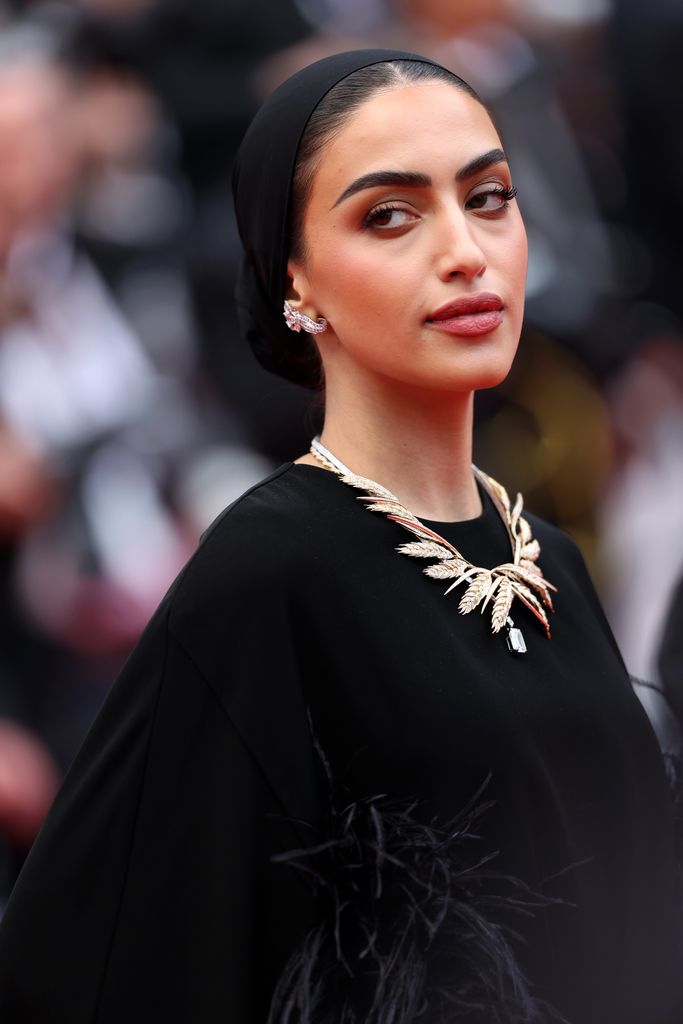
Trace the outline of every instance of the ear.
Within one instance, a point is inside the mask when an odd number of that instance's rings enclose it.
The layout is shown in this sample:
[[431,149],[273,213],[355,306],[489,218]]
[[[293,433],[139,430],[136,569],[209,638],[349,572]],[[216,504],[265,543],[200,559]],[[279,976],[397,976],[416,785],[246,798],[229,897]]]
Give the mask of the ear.
[[[288,277],[285,298],[295,310],[309,317],[314,321],[325,315],[316,302],[313,290],[303,264],[290,258],[287,265],[287,271]],[[316,335],[316,344],[319,350],[329,342],[328,335],[332,334],[332,326],[328,324],[328,331],[323,335]]]
[[285,298],[292,303],[293,307],[307,315],[311,315],[308,308],[313,304],[309,282],[302,264],[297,261],[290,259],[287,265],[287,271],[288,279]]

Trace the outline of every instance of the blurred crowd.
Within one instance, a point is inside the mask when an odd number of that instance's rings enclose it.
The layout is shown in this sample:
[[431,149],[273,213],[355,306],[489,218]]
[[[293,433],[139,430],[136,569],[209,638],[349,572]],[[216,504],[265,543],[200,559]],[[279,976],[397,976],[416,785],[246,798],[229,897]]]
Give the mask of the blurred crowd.
[[[263,97],[296,68],[330,52],[369,44],[398,46],[435,57],[470,81],[494,111],[512,167],[531,244],[526,325],[515,369],[501,389],[478,396],[475,460],[503,482],[524,492],[529,507],[572,533],[589,562],[631,673],[665,691],[683,721],[683,290],[679,285],[678,230],[683,220],[683,138],[677,119],[682,97],[676,58],[683,41],[683,7],[673,0],[374,0],[0,0],[0,609],[0,908],[63,774],[133,642],[205,527],[226,504],[281,463],[302,453],[320,424],[320,407],[311,394],[263,371],[237,335],[232,289],[239,252],[230,197],[230,167],[242,133]],[[668,705],[652,701],[648,708],[666,744]]]

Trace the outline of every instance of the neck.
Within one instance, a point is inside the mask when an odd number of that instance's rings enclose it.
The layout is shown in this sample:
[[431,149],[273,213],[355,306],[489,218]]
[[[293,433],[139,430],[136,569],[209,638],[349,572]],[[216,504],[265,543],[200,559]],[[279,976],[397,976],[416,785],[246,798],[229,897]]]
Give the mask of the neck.
[[354,380],[352,388],[346,380],[342,395],[328,379],[325,420],[321,438],[323,444],[355,473],[369,478],[389,489],[418,518],[440,521],[456,521],[474,518],[482,512],[482,505],[472,471],[472,435],[473,393],[456,394],[416,388],[375,376]]

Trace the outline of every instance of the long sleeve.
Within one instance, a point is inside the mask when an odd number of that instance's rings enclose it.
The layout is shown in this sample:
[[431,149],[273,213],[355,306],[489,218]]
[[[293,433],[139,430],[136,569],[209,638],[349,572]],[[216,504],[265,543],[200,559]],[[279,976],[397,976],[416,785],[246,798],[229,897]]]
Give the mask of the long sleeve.
[[302,845],[291,818],[311,815],[307,798],[305,717],[297,700],[297,665],[287,651],[286,622],[267,624],[271,643],[263,643],[263,631],[239,568],[214,591],[205,576],[217,553],[209,537],[156,614],[116,683],[73,765],[25,865],[0,928],[0,1020],[5,1024],[139,1024],[221,1020],[245,1023],[265,1020],[272,988],[288,956],[309,926],[315,911],[309,891],[290,867],[270,861],[273,854]]
[[[139,807],[164,662],[165,635],[152,625],[130,660],[75,761],[26,862],[0,929],[0,1017],[5,1021],[46,1020],[82,1022],[94,1020],[102,980],[116,926]],[[82,981],[75,985],[74,969]]]

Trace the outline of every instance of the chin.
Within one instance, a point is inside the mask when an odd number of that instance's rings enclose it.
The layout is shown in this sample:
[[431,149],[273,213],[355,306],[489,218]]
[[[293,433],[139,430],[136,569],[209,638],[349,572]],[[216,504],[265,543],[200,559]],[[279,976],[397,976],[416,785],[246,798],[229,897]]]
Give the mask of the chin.
[[500,352],[495,355],[489,353],[486,358],[468,360],[467,364],[444,374],[440,382],[441,386],[449,390],[466,391],[486,390],[500,385],[507,377],[511,370],[515,354]]
[[480,390],[487,390],[498,386],[506,379],[511,369],[512,363],[508,362],[504,368],[495,372],[491,371],[486,374],[482,374],[472,385],[471,390],[475,391]]

